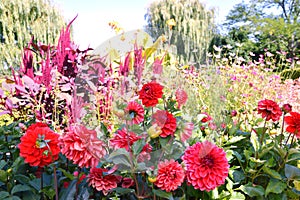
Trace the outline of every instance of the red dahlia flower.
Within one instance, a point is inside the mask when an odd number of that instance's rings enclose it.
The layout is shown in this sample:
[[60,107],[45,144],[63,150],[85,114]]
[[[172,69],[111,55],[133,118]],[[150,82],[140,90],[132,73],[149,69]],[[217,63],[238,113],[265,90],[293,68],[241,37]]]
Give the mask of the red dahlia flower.
[[201,114],[205,115],[201,120],[202,123],[205,123],[212,120],[212,117],[208,114],[205,112]]
[[282,114],[282,112],[278,104],[275,102],[271,100],[266,99],[258,102],[258,114],[262,114],[262,118],[266,118],[267,122],[268,121],[272,119],[274,122],[279,120]]
[[142,106],[136,102],[134,101],[130,101],[132,102],[129,102],[126,108],[125,107],[125,111],[129,114],[131,121],[132,119],[131,124],[137,124],[141,123],[144,119],[144,110]]
[[111,140],[110,138],[110,143],[115,149],[118,148],[125,148],[128,152],[129,148],[128,143],[131,146],[133,143],[142,138],[138,136],[133,132],[129,132],[125,129],[127,128],[123,128],[122,130],[118,130],[117,132]]
[[20,150],[20,156],[24,158],[27,163],[32,166],[37,166],[42,167],[50,164],[54,161],[57,160],[60,152],[60,149],[58,145],[58,141],[59,135],[53,132],[48,126],[49,125],[39,122],[29,126],[25,134],[21,137],[21,141],[18,147]]
[[106,175],[102,174],[105,172],[109,172],[108,171],[107,169],[97,168],[91,168],[90,173],[88,176],[88,181],[89,185],[96,189],[98,191],[102,191],[104,195],[107,195],[110,190],[116,188],[118,183],[121,181],[122,177],[113,175],[112,174]]
[[292,110],[292,106],[289,104],[285,104],[282,106],[282,110],[285,114],[291,112]]
[[299,137],[300,139],[300,113],[296,112],[290,112],[290,116],[286,116],[284,117],[284,121],[286,122],[288,126],[287,125],[286,131],[290,133],[294,133],[298,139]]
[[184,171],[181,165],[176,161],[173,160],[173,159],[169,161],[167,160],[163,161],[165,162],[160,162],[158,166],[158,176],[157,174],[155,185],[161,189],[166,191],[167,192],[173,191],[175,190],[183,183],[185,175],[184,176]]
[[210,191],[223,184],[224,184],[226,177],[228,176],[229,166],[224,150],[218,147],[209,141],[206,141],[201,143],[199,142],[187,148],[182,158],[185,164],[187,181],[190,184],[196,189],[200,189],[202,191],[207,190],[205,191]]
[[162,110],[155,111],[157,112],[153,114],[153,118],[154,122],[155,123],[160,127],[162,132],[160,134],[161,137],[166,137],[170,135],[174,135],[175,129],[176,131],[176,119],[172,114],[167,111]]
[[96,131],[92,130],[88,130],[85,126],[76,125],[78,126],[71,126],[68,131],[65,135],[61,136],[60,140],[61,146],[61,152],[70,160],[71,160],[80,167],[96,167],[100,159],[107,153],[106,151],[104,142],[98,139]]
[[151,82],[146,84],[144,84],[142,88],[139,92],[139,99],[143,100],[142,101],[142,104],[147,107],[151,107],[157,105],[158,103],[158,99],[162,97],[163,93],[162,91],[164,87],[154,81]]

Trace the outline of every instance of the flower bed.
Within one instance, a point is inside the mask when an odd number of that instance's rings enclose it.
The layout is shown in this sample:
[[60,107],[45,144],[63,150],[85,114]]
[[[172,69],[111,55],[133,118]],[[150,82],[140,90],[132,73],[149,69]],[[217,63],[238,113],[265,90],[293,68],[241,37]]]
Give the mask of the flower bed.
[[[58,44],[54,46],[31,43],[24,51],[23,64],[18,72],[13,70],[12,77],[7,77],[3,80],[0,92],[1,98],[1,124],[0,199],[163,199],[298,199],[300,194],[299,111],[292,100],[277,103],[277,98],[272,92],[288,86],[278,82],[275,76],[253,64],[245,65],[240,64],[224,65],[216,68],[196,69],[192,66],[180,65],[164,40],[160,39],[150,47],[132,43],[132,50],[123,55],[102,57],[88,55],[89,50],[81,51],[70,41],[69,25],[62,31]],[[276,86],[269,90],[265,89],[265,84],[276,81]]]

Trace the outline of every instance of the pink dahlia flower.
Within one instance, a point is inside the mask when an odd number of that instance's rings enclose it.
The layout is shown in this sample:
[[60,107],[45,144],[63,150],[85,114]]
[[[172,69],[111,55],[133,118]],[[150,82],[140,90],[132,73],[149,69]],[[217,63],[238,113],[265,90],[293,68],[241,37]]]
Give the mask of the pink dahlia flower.
[[80,167],[96,167],[100,159],[107,153],[106,148],[104,142],[98,139],[96,131],[92,130],[88,130],[86,127],[78,125],[79,126],[71,126],[68,131],[65,135],[61,136],[60,140],[61,146],[61,152],[70,160],[71,160]]
[[110,190],[116,188],[118,183],[122,180],[122,178],[121,176],[111,175],[113,174],[105,175],[102,173],[107,172],[109,171],[107,169],[97,168],[91,168],[90,173],[88,176],[88,181],[89,185],[96,189],[98,191],[102,191],[104,195],[107,195]]
[[128,152],[130,146],[135,142],[140,139],[142,138],[138,136],[133,132],[129,132],[125,129],[127,128],[123,128],[122,130],[118,130],[117,133],[115,133],[113,138],[111,140],[110,138],[110,143],[115,149],[120,148],[125,148]]
[[129,102],[126,108],[125,107],[125,111],[129,114],[131,120],[131,124],[138,124],[142,122],[143,120],[144,122],[144,111],[143,106],[134,101],[130,101],[132,102]]
[[177,89],[175,94],[178,105],[178,109],[179,108],[186,103],[187,99],[188,99],[188,95],[187,94],[183,89],[179,88]]
[[155,185],[159,188],[166,191],[167,192],[173,191],[175,190],[183,183],[185,175],[184,176],[184,171],[182,167],[178,162],[171,159],[170,161],[166,160],[164,162],[160,162],[158,166],[158,173],[156,179]]
[[183,143],[184,142],[190,138],[192,134],[192,132],[194,128],[194,124],[191,122],[187,122],[183,124],[183,128],[181,132],[179,134],[180,139]]
[[188,147],[185,152],[182,158],[185,164],[187,181],[190,184],[196,189],[200,189],[202,191],[207,190],[205,191],[210,191],[223,184],[224,184],[226,177],[228,176],[229,166],[228,162],[226,158],[226,154],[223,149],[218,147],[214,144],[208,141],[203,142],[198,142],[192,146]]
[[158,110],[159,111],[155,111],[157,112],[153,114],[154,123],[155,123],[160,127],[162,132],[160,134],[161,137],[166,137],[170,135],[174,135],[174,134],[176,130],[177,125],[176,123],[176,119],[172,114],[167,111],[162,110]]

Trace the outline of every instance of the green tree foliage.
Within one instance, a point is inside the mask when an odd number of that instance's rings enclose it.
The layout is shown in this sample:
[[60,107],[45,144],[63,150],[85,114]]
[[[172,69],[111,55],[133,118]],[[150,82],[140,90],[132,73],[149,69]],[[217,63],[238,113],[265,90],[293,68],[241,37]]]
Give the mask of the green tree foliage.
[[20,65],[22,54],[22,49],[27,46],[33,36],[35,41],[39,41],[47,45],[55,42],[58,38],[61,29],[65,24],[63,17],[55,7],[49,0],[1,0],[0,3],[0,70],[2,73],[11,66],[16,67]]
[[264,53],[265,49],[270,52],[275,53],[278,51],[282,51],[287,52],[287,57],[292,59],[291,68],[293,68],[295,63],[293,59],[300,54],[300,0],[250,0],[248,4],[244,2],[238,4],[230,11],[225,24],[228,30],[228,35],[226,37],[215,39],[215,44],[234,43],[243,43],[242,51],[246,56],[251,51],[258,55]]
[[176,52],[182,59],[196,63],[205,61],[206,53],[214,32],[215,27],[214,22],[214,9],[209,10],[205,8],[205,5],[196,0],[160,0],[152,3],[149,7],[145,16],[148,24],[146,29],[152,37],[156,38],[163,34],[170,35],[170,27],[166,24],[167,20],[174,19],[177,25],[172,27],[172,34],[170,40],[169,38],[170,43],[176,45]]

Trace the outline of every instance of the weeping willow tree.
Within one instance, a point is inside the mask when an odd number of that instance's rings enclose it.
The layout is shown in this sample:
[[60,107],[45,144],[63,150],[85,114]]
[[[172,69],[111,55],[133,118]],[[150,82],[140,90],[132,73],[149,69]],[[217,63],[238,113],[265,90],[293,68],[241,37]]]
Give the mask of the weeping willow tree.
[[44,44],[53,44],[58,38],[61,29],[65,24],[63,17],[55,7],[50,0],[1,0],[0,3],[0,73],[6,73],[10,66],[18,67],[20,64],[23,48],[27,46],[33,35],[35,41],[38,41]]
[[199,0],[160,0],[152,3],[148,8],[145,17],[147,21],[146,31],[154,38],[158,37],[162,34],[170,34],[170,27],[166,24],[167,20],[175,19],[176,25],[172,27],[170,42],[176,46],[178,56],[185,61],[193,62],[193,64],[203,64],[206,60],[206,54],[215,29],[214,20],[214,9],[207,10],[204,4],[200,3]]

